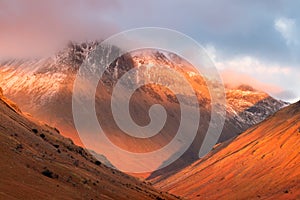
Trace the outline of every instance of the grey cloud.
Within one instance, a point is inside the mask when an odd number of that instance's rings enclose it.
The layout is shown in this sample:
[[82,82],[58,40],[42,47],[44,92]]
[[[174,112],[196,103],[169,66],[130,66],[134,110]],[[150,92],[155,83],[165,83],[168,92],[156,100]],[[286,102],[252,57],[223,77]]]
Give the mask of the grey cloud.
[[276,98],[281,99],[287,101],[293,101],[298,100],[300,99],[296,99],[300,97],[296,95],[293,91],[287,90],[283,90],[283,91],[273,94]]
[[278,62],[280,64],[284,64],[293,62],[293,65],[298,65],[299,59],[295,56],[299,51],[300,47],[295,47],[291,48],[287,46],[285,40],[281,35],[274,27],[274,20],[280,17],[286,17],[295,19],[300,25],[300,14],[296,8],[300,8],[300,2],[296,0],[273,0],[261,1],[257,0],[251,1],[243,1],[233,0],[227,1],[223,0],[201,1],[190,0],[184,1],[177,0],[153,1],[145,3],[137,0],[130,0],[122,5],[122,12],[117,14],[118,23],[125,29],[134,27],[145,26],[160,26],[168,28],[172,28],[183,32],[194,38],[202,44],[213,43],[217,49],[223,53],[223,57],[228,58],[240,55],[250,55],[266,61]]

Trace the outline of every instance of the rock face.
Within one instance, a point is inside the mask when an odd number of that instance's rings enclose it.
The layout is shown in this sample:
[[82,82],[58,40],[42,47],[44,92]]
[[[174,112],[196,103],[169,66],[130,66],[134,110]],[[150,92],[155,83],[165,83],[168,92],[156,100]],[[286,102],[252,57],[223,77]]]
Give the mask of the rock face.
[[[239,134],[252,126],[259,123],[282,108],[290,104],[275,99],[263,92],[257,91],[249,86],[242,85],[242,86],[232,89],[228,88],[226,93],[227,103],[227,112],[228,120],[233,123],[237,127]],[[228,134],[227,135],[223,134],[220,138],[220,142],[224,141],[233,137],[237,134],[236,133]]]
[[99,161],[95,159],[81,147],[77,146],[71,140],[60,135],[58,130],[47,125],[34,121],[12,107],[10,102],[2,96],[0,96],[0,150],[1,154],[0,173],[1,178],[0,185],[0,199],[102,199],[162,199],[178,199],[177,197],[154,189],[149,183],[141,182],[137,179],[116,170],[107,167]]
[[232,141],[228,141],[217,146],[213,152],[177,173],[157,183],[156,186],[163,189],[190,199],[291,199],[299,199],[300,195],[300,153],[300,101],[283,109],[266,120],[243,133]]
[[[159,136],[146,140],[131,138],[118,129],[111,112],[110,103],[112,90],[118,79],[126,72],[135,67],[141,69],[140,77],[146,78],[151,74],[156,74],[154,78],[161,79],[168,84],[178,88],[185,92],[181,79],[169,82],[168,75],[154,70],[151,66],[162,65],[174,69],[184,76],[190,83],[194,89],[199,102],[200,110],[202,119],[199,125],[199,132],[194,142],[179,163],[172,167],[172,171],[187,165],[198,158],[198,153],[201,143],[201,139],[206,132],[210,118],[210,95],[203,78],[197,74],[189,63],[175,55],[168,53],[149,50],[140,52],[134,52],[124,55],[109,65],[102,79],[102,83],[98,85],[95,101],[99,119],[105,128],[110,140],[126,150],[137,152],[148,152],[160,148],[168,143],[174,136],[180,122],[180,109],[178,101],[173,93],[165,87],[157,85],[147,85],[136,91],[131,100],[132,104],[131,109],[132,118],[140,125],[145,125],[149,123],[148,112],[150,106],[157,103],[163,105],[168,112],[168,119],[166,125]],[[6,95],[21,106],[22,110],[30,113],[35,117],[60,129],[62,134],[73,139],[76,144],[82,145],[73,124],[72,107],[72,99],[73,83],[79,67],[87,57],[96,48],[98,42],[77,44],[70,43],[68,47],[51,58],[32,60],[13,60],[2,62],[0,66],[0,84],[4,89]],[[238,88],[226,90],[227,100],[227,115],[225,125],[219,141],[224,141],[236,136],[251,126],[261,121],[287,104],[274,99],[265,93],[253,90],[250,86],[242,86]],[[108,57],[114,54],[119,50],[115,47],[101,49],[102,54]]]

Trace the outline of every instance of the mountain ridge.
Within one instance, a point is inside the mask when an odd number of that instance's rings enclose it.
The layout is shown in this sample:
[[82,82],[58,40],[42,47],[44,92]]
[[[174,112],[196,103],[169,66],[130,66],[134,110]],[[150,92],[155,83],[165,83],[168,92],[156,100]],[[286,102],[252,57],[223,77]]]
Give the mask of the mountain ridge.
[[41,124],[28,118],[23,114],[9,107],[5,99],[1,94],[0,99],[0,139],[1,161],[0,166],[1,170],[0,195],[1,199],[66,199],[125,199],[179,199],[178,197],[156,190],[148,183],[139,181],[138,179],[106,166],[95,158],[81,147],[75,145],[71,140],[60,135],[58,130],[45,124]]
[[[188,79],[195,90],[199,102],[202,119],[199,132],[194,145],[188,151],[185,158],[181,159],[185,165],[188,164],[198,158],[199,145],[201,144],[201,138],[207,128],[210,117],[210,96],[203,78],[195,73],[192,66],[188,62],[173,54],[162,52],[154,51],[145,52],[135,52],[124,55],[108,66],[107,70],[98,86],[96,97],[96,104],[99,121],[107,127],[106,129],[111,140],[126,150],[142,152],[160,148],[162,145],[167,144],[176,132],[175,128],[180,121],[180,114],[178,101],[173,93],[163,87],[153,85],[149,86],[141,87],[132,98],[133,106],[132,105],[133,119],[139,124],[147,124],[148,120],[147,114],[149,106],[157,103],[165,105],[169,113],[170,123],[165,130],[162,130],[163,137],[144,142],[126,137],[114,124],[109,102],[114,85],[119,78],[129,70],[135,67],[139,67],[143,69],[144,77],[147,77],[147,70],[152,70],[151,65],[165,65],[175,69]],[[78,68],[86,57],[94,50],[98,42],[87,44],[71,44],[55,56],[38,60],[16,61],[7,62],[0,64],[0,84],[4,89],[7,96],[20,105],[22,110],[30,113],[36,118],[58,128],[64,135],[73,139],[76,144],[83,145],[74,126],[72,112],[72,100],[73,84]],[[244,87],[243,90],[231,89],[226,89],[227,101],[227,114],[225,126],[219,142],[227,140],[237,135],[256,123],[257,123],[286,105],[285,103],[274,99],[265,93],[257,91],[244,91],[250,88]],[[109,56],[112,54],[113,49],[102,50]],[[181,88],[180,80],[178,83],[169,82],[169,84],[176,85]],[[165,82],[168,82],[168,77],[164,75]],[[102,119],[100,113],[106,113]],[[145,117],[140,114],[145,112]]]
[[212,152],[204,158],[197,161],[177,173],[170,176],[165,179],[161,179],[155,184],[159,188],[164,189],[191,199],[202,199],[204,198],[213,199],[295,199],[300,198],[299,188],[300,172],[298,163],[300,159],[299,153],[300,131],[300,101],[277,112],[267,119],[244,132],[236,138],[216,146]]

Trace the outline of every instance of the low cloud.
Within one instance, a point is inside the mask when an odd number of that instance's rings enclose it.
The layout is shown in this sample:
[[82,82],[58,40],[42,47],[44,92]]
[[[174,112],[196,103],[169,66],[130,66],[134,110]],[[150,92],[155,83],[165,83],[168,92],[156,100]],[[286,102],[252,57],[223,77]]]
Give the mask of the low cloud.
[[253,57],[249,56],[243,56],[235,58],[228,60],[221,62],[216,62],[216,64],[217,68],[222,69],[230,69],[238,71],[243,73],[254,74],[266,74],[270,75],[281,74],[287,75],[291,73],[292,72],[292,68],[287,66],[284,66],[276,64],[267,64]]
[[296,70],[295,66],[285,66],[275,63],[268,63],[261,60],[257,58],[250,56],[246,56],[240,55],[230,59],[225,59],[221,57],[219,53],[212,43],[205,46],[206,51],[212,60],[213,60],[223,79],[224,83],[230,86],[235,87],[242,84],[246,84],[250,85],[256,89],[262,91],[266,92],[272,96],[279,99],[292,102],[296,99],[299,94],[297,86],[300,76],[299,70]]
[[231,87],[236,87],[242,84],[246,84],[250,85],[257,90],[267,92],[271,94],[275,94],[281,92],[283,89],[279,86],[267,83],[262,82],[247,74],[235,71],[231,69],[226,69],[220,71],[221,76],[225,84],[229,85]]
[[288,75],[292,73],[293,71],[293,67],[291,66],[286,66],[275,63],[266,63],[257,58],[250,56],[238,55],[234,57],[229,59],[225,59],[221,57],[221,56],[214,46],[215,45],[209,44],[208,44],[204,47],[208,55],[214,62],[218,70],[230,70],[242,73],[256,75],[260,74],[259,75],[263,74],[268,75]]
[[280,99],[287,99],[291,101],[292,102],[298,101],[300,99],[293,91],[287,90],[283,90],[277,93],[275,93],[275,96]]
[[260,81],[257,79],[251,76],[244,73],[243,73],[228,69],[220,71],[221,76],[225,84],[226,85],[231,88],[234,88],[242,84],[246,84],[251,86],[255,89],[259,91],[265,92],[275,98],[290,102],[295,102],[299,100],[300,98],[295,92],[291,90],[287,90],[284,88],[280,86]]
[[85,1],[77,0],[66,0],[62,1],[58,0],[47,1],[29,0],[18,0],[14,1],[10,0],[0,0],[0,25],[1,29],[0,36],[0,52],[1,58],[14,57],[39,56],[52,53],[70,40],[77,40],[82,41],[86,40],[103,39],[115,32],[118,28],[104,16],[108,12],[114,12],[118,7],[118,3],[113,0],[89,0]]

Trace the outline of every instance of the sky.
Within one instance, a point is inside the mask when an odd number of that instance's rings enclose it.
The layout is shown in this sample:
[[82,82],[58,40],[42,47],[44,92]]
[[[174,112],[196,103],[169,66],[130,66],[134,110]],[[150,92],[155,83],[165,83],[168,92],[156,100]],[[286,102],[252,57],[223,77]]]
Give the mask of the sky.
[[154,0],[150,1],[134,0],[61,0],[42,1],[36,0],[0,0],[0,58],[35,56],[43,54],[50,54],[61,48],[70,40],[81,41],[100,39],[104,39],[114,34],[131,28],[148,27],[160,27],[173,29],[181,32],[191,37],[204,47],[221,73],[225,81],[234,84],[247,83],[266,91],[275,97],[283,100],[293,102],[300,99],[299,81],[300,77],[300,11],[300,0],[254,0],[250,1],[238,0]]

